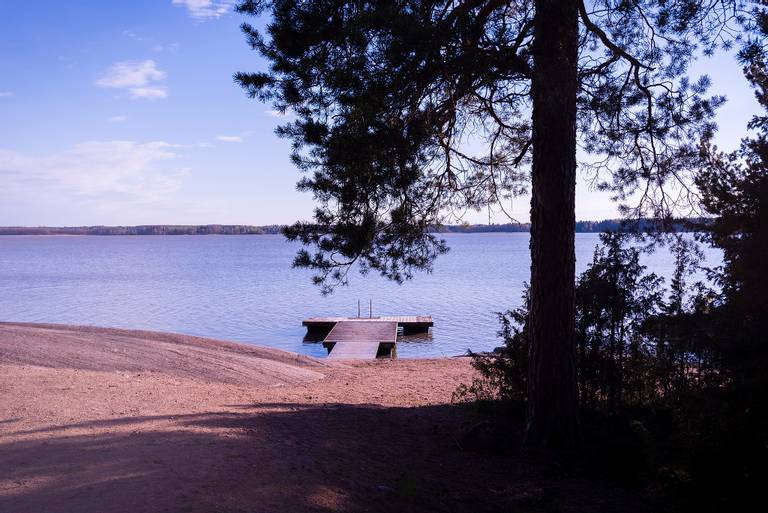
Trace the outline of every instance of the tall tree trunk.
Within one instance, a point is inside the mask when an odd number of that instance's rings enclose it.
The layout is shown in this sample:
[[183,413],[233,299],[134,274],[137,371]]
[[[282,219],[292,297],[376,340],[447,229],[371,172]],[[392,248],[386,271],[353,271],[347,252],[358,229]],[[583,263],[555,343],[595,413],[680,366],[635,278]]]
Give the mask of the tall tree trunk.
[[531,297],[530,320],[531,340],[526,443],[544,450],[560,452],[573,450],[578,444],[577,394],[575,368],[575,259],[574,246],[575,212],[577,65],[578,53],[578,4],[572,0],[535,0],[533,58],[534,62],[532,131],[533,145],[531,217]]
[[578,374],[579,384],[579,399],[581,411],[586,411],[587,407],[587,350],[586,346],[587,342],[587,334],[586,329],[581,329],[579,335],[579,362],[580,374]]

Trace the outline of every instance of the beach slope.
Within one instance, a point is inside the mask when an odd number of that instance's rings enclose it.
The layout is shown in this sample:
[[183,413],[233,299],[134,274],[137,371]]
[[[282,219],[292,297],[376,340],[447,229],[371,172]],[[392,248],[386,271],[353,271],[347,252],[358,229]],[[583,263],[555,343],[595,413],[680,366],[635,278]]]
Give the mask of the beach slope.
[[44,366],[48,368],[103,372],[155,373],[170,377],[193,379],[197,381],[249,385],[293,385],[310,382],[322,378],[325,365],[319,360],[262,346],[242,344],[169,333],[47,324],[22,324],[0,323],[0,364]]
[[475,407],[450,403],[457,384],[470,382],[475,375],[468,358],[329,362],[262,347],[170,334],[85,327],[0,323],[0,511],[18,513],[165,512],[234,513],[257,512],[333,512],[634,511],[624,494],[598,484],[552,473],[519,457],[503,454],[465,436],[481,425]]

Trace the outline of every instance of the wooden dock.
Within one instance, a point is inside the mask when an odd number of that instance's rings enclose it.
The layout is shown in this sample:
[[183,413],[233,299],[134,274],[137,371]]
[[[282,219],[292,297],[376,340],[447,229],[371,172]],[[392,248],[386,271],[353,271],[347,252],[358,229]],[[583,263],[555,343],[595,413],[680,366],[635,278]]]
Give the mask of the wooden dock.
[[392,321],[341,320],[335,324],[322,343],[331,349],[329,358],[340,359],[367,359],[376,358],[381,344],[394,346],[397,339],[397,323]]
[[332,349],[328,356],[329,359],[374,359],[377,357],[379,350],[379,342],[338,342],[333,344]]
[[352,317],[315,317],[304,320],[302,324],[307,327],[308,335],[313,335],[318,342],[322,336],[322,344],[329,350],[329,358],[338,359],[371,359],[381,355],[395,356],[398,332],[407,333],[426,332],[433,324],[432,318],[428,316],[381,316],[368,318]]

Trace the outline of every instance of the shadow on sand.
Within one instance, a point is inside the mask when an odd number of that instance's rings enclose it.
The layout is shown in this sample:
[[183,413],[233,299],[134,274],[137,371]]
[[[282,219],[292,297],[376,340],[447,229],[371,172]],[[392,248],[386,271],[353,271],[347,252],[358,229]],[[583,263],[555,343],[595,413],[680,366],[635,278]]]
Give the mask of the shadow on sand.
[[15,433],[23,439],[10,443],[0,442],[0,512],[147,512],[151,511],[228,512],[380,511],[385,512],[434,511],[456,512],[511,511],[576,511],[611,510],[611,494],[597,488],[584,495],[584,484],[572,479],[548,477],[541,468],[514,457],[458,450],[454,431],[469,416],[467,408],[446,405],[411,408],[387,408],[365,405],[261,404],[232,406],[228,412],[207,412],[179,416],[127,417]]

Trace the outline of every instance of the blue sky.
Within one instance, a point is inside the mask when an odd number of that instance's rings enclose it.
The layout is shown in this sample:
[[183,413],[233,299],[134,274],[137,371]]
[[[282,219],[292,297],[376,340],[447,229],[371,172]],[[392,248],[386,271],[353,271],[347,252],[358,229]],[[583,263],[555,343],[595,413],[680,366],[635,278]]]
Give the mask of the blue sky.
[[[266,65],[245,43],[238,27],[246,18],[231,11],[232,0],[36,1],[0,0],[3,15],[0,19],[0,225],[185,224],[223,223],[244,224],[272,224],[310,218],[312,197],[294,190],[299,173],[289,162],[289,144],[272,133],[279,120],[268,106],[247,98],[231,79],[234,72],[260,70]],[[732,56],[721,55],[696,65],[694,72],[711,74],[714,92],[727,95],[729,100],[719,114],[718,144],[724,149],[735,148],[757,104]],[[616,209],[607,196],[580,185],[577,194],[577,219],[614,217]],[[528,220],[528,198],[522,197],[514,200],[511,211],[517,219]],[[488,222],[488,212],[467,215],[469,222]],[[504,222],[504,217],[495,214],[494,221]]]

